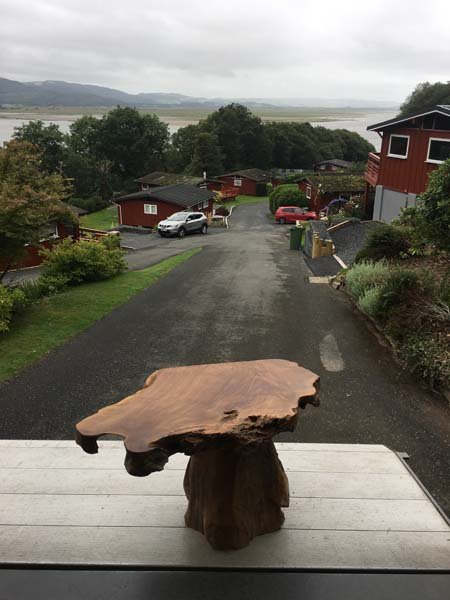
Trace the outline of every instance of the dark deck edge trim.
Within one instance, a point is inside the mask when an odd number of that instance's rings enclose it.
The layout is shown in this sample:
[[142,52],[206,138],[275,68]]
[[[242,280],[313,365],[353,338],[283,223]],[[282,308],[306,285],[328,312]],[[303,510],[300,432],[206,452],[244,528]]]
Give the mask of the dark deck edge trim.
[[450,519],[442,508],[437,501],[428,490],[409,465],[408,466],[407,460],[401,456],[403,453],[393,451],[401,461],[409,473],[413,478],[439,513],[449,527],[450,527]]
[[148,565],[121,565],[113,564],[109,565],[101,564],[98,565],[94,564],[85,565],[73,564],[48,564],[44,563],[38,564],[19,564],[0,563],[0,574],[3,569],[18,570],[49,570],[62,571],[66,570],[75,571],[137,571],[160,572],[249,572],[257,573],[259,572],[266,573],[334,573],[357,574],[428,574],[432,575],[437,574],[450,574],[450,568],[446,569],[439,568],[435,569],[416,569],[410,568],[400,569],[376,568],[372,569],[368,568],[352,568],[348,567],[336,568],[308,568],[252,567],[199,567]]

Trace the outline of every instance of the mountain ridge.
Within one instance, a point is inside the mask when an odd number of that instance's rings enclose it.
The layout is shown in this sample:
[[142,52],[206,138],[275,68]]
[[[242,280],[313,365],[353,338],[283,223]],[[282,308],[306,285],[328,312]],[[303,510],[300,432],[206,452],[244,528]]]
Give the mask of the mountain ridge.
[[194,97],[176,93],[152,92],[143,92],[132,94],[112,88],[90,84],[84,84],[55,80],[21,82],[0,77],[0,106],[30,106],[49,107],[54,106],[99,107],[106,107],[119,105],[132,106],[139,108],[217,108],[231,102],[239,102],[250,108],[368,108],[380,109],[398,108],[399,102],[354,100],[349,99],[297,98],[214,98]]

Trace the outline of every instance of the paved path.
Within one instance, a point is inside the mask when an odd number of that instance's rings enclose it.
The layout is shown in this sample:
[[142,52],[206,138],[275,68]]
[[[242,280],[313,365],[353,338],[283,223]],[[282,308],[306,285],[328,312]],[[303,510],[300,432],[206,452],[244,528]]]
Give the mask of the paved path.
[[[266,220],[267,206],[259,204],[242,206],[234,214],[229,231],[203,237],[193,236],[159,245],[157,252],[173,252],[203,244],[204,250],[149,288],[7,384],[0,386],[0,438],[71,438],[76,421],[102,406],[118,400],[139,388],[149,373],[160,367],[200,363],[275,357],[293,360],[320,374],[322,406],[317,409],[309,407],[301,417],[298,431],[280,436],[280,441],[376,443],[411,454],[410,465],[450,513],[450,410],[440,400],[421,388],[394,363],[390,351],[382,346],[368,331],[364,320],[355,313],[342,294],[325,285],[307,283],[309,272],[299,252],[289,251],[284,228],[270,223]],[[154,259],[156,248],[130,254],[134,267],[144,266]]]

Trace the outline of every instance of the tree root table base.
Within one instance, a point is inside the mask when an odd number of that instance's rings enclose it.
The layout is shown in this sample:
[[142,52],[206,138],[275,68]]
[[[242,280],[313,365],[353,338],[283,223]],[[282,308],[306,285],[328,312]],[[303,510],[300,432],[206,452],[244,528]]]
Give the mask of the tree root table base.
[[287,478],[271,438],[280,431],[293,430],[296,426],[299,408],[305,408],[308,403],[318,406],[318,376],[292,362],[274,359],[247,362],[204,365],[164,369],[151,374],[142,390],[116,404],[107,407],[78,423],[76,441],[88,453],[98,452],[97,439],[106,433],[123,437],[126,450],[125,466],[130,475],[143,476],[163,469],[170,455],[180,451],[191,456],[184,478],[184,488],[189,503],[185,518],[186,525],[203,533],[211,546],[217,549],[236,549],[244,547],[257,535],[277,531],[285,520],[281,507],[289,506],[289,488]]
[[263,442],[249,445],[228,444],[199,453],[191,457],[184,477],[184,489],[189,502],[185,518],[186,525],[205,534],[207,540],[215,549],[237,549],[245,546],[257,535],[273,532],[281,528],[285,517],[280,507],[289,507],[289,488],[288,481],[272,440]]

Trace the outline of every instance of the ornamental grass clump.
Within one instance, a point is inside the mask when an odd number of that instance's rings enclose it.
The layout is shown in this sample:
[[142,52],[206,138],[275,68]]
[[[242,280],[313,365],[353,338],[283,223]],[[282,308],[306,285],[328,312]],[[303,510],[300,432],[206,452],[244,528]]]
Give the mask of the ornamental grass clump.
[[346,288],[353,298],[357,301],[362,296],[370,289],[382,285],[386,279],[389,273],[389,265],[384,261],[375,262],[366,261],[353,265],[346,275]]

